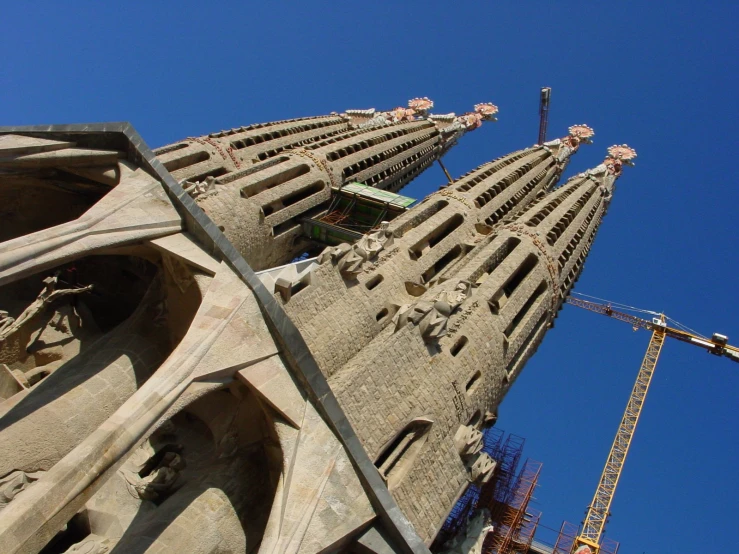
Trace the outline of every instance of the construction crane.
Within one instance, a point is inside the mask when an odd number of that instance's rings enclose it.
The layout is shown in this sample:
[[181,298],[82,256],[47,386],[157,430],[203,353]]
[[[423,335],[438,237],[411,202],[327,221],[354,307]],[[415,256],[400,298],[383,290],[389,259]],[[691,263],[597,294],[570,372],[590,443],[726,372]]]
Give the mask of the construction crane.
[[634,330],[642,328],[653,332],[632,391],[592,501],[587,511],[583,526],[571,547],[574,554],[600,553],[601,538],[604,531],[613,498],[646,396],[665,338],[670,337],[706,349],[711,354],[726,357],[735,362],[739,362],[739,348],[727,344],[729,338],[715,332],[710,340],[690,332],[668,326],[664,314],[654,317],[651,321],[613,309],[610,304],[602,304],[574,297],[568,297],[566,303],[631,324]]
[[537,144],[542,144],[546,141],[546,137],[548,122],[548,117],[551,93],[551,87],[543,87],[540,92],[540,106],[539,111],[540,119],[538,139]]

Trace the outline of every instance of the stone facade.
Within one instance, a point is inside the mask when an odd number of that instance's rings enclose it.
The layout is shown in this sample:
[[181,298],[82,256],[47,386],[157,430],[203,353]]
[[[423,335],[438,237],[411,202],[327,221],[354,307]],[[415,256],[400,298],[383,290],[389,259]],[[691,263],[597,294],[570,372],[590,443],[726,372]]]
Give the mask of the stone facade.
[[[15,554],[44,552],[194,552],[203,553],[424,552],[467,483],[487,481],[495,471],[496,463],[481,452],[481,430],[540,342],[583,266],[624,164],[636,155],[629,147],[612,147],[605,163],[554,188],[570,158],[593,131],[576,125],[565,138],[521,150],[480,166],[355,242],[325,249],[317,260],[256,276],[251,268],[271,267],[300,251],[293,221],[321,208],[333,190],[352,180],[396,190],[497,110],[485,104],[460,117],[427,115],[431,101],[416,98],[408,107],[379,113],[369,109],[237,129],[150,152],[129,127],[0,128],[0,192],[18,208],[0,223],[0,498],[0,551]],[[65,213],[49,209],[58,201]]]
[[620,172],[610,155],[605,165],[575,177],[552,191],[564,165],[579,145],[578,128],[573,128],[573,134],[560,141],[519,151],[479,167],[435,194],[385,228],[382,249],[366,256],[359,242],[353,248],[329,248],[320,258],[309,285],[286,302],[286,311],[299,327],[370,456],[380,461],[388,448],[397,448],[394,440],[420,419],[434,421],[427,431],[424,448],[409,463],[420,468],[390,490],[423,537],[432,538],[469,476],[474,462],[459,457],[453,441],[460,425],[481,426],[487,413],[494,411],[530,356],[535,352],[552,320],[580,272],[613,191],[613,183]]

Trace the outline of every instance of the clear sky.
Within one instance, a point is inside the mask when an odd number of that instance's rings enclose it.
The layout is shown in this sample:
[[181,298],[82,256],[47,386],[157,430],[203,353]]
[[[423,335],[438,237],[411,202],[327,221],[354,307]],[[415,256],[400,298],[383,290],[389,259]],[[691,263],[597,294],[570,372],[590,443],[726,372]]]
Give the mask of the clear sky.
[[[500,106],[499,121],[468,135],[444,161],[454,177],[505,153],[533,144],[537,137],[539,87],[553,88],[549,138],[563,135],[570,124],[587,123],[596,129],[595,144],[582,148],[570,164],[570,175],[600,163],[608,145],[625,142],[638,149],[637,167],[626,168],[576,290],[640,307],[662,311],[707,335],[717,330],[739,343],[737,292],[739,195],[736,180],[739,67],[737,63],[739,4],[730,1],[512,2],[426,2],[240,2],[231,7],[215,2],[3,2],[0,39],[0,124],[68,123],[130,120],[151,147],[210,132],[252,123],[368,107],[389,109],[415,96],[428,96],[436,102],[436,113],[463,112],[479,101],[492,101]],[[621,554],[697,553],[727,551],[736,539],[739,366],[680,342],[666,344],[615,501],[607,535],[622,542]],[[628,325],[567,306],[501,407],[499,427],[527,438],[525,454],[544,463],[535,506],[544,512],[543,525],[558,528],[563,519],[579,522],[591,498],[649,338],[647,331],[632,332]],[[445,182],[436,166],[403,191],[420,198]]]

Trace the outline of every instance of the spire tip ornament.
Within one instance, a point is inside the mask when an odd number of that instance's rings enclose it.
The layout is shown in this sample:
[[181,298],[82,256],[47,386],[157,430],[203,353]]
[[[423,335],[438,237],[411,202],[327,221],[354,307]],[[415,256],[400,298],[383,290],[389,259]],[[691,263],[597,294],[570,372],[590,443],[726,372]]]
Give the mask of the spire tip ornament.
[[465,113],[458,118],[459,122],[463,125],[466,130],[473,130],[481,127],[483,121],[496,121],[495,115],[498,111],[498,107],[490,103],[481,103],[474,106],[474,111]]
[[497,114],[499,110],[497,106],[491,103],[479,103],[474,106],[474,111],[479,114],[483,116],[483,119],[490,119],[495,120],[495,114]]
[[635,149],[625,144],[622,145],[614,145],[608,148],[608,155],[604,161],[604,163],[609,173],[617,177],[621,174],[624,164],[631,166],[635,165],[632,160],[637,156]]
[[593,144],[591,139],[595,133],[593,129],[586,124],[579,124],[568,127],[568,136],[563,139],[563,143],[576,151],[581,143],[589,144]]
[[590,143],[591,141],[589,139],[594,136],[595,133],[593,129],[586,124],[579,124],[568,127],[568,131],[570,136],[580,139],[582,141]]
[[625,162],[628,162],[634,159],[637,155],[635,149],[625,144],[621,145],[614,145],[608,148],[608,153],[610,157],[621,160]]
[[430,109],[434,107],[434,102],[427,97],[423,97],[421,98],[416,98],[409,100],[408,105],[409,108],[420,115],[425,115]]
[[593,137],[595,133],[591,127],[585,124],[577,124],[568,127],[568,135],[560,139],[556,139],[546,142],[540,146],[553,154],[559,163],[568,163],[569,157],[577,151],[582,143],[588,144],[592,143],[591,137]]

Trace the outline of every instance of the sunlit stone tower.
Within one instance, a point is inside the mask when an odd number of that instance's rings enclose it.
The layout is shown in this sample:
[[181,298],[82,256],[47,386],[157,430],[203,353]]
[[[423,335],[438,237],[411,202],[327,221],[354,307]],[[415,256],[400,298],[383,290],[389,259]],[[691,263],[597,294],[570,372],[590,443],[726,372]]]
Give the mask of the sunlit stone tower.
[[200,206],[255,269],[262,269],[286,263],[306,250],[311,244],[301,233],[301,219],[324,213],[333,191],[352,181],[381,189],[397,192],[447,152],[465,132],[479,127],[484,120],[494,119],[498,108],[490,104],[478,104],[473,112],[457,116],[453,114],[437,116],[428,114],[433,104],[427,97],[409,101],[409,107],[383,112],[368,110],[351,110],[341,114],[255,125],[186,140],[154,151],[164,165],[196,198]]
[[[535,352],[564,298],[579,275],[624,163],[634,152],[614,146],[603,165],[572,178],[556,189],[549,191],[564,160],[539,146],[504,157],[475,171],[427,199],[403,218],[351,248],[329,250],[322,256],[308,286],[286,302],[286,310],[302,332],[361,440],[399,503],[425,538],[432,537],[467,480],[484,479],[485,455],[478,455],[479,428],[495,409],[529,357]],[[509,197],[524,201],[505,208]],[[515,215],[490,218],[507,209]],[[559,144],[581,140],[571,135]],[[590,131],[578,126],[572,134]]]
[[[585,125],[572,126],[567,137],[509,154],[477,168],[351,244],[328,245],[316,259],[256,275],[251,267],[270,267],[303,250],[295,220],[321,208],[351,180],[394,191],[442,154],[464,133],[495,113],[487,104],[462,117],[425,115],[430,103],[423,98],[392,112],[359,111],[241,129],[179,143],[152,153],[128,125],[0,128],[0,197],[16,206],[0,224],[0,487],[0,551],[15,554],[44,552],[188,552],[207,553],[426,552],[445,516],[467,483],[489,480],[496,463],[481,453],[481,427],[490,423],[499,402],[536,349],[581,270],[624,164],[636,156],[627,146],[612,147],[604,163],[555,186],[570,158],[594,133]],[[49,197],[61,209],[47,210]]]

